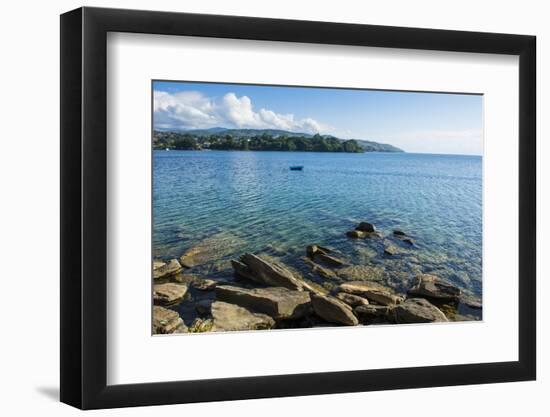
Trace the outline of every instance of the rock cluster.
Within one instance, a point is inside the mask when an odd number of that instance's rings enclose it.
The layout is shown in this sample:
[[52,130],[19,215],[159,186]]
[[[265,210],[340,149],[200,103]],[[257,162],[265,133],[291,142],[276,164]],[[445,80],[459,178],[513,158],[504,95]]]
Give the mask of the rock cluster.
[[[409,285],[407,276],[396,278],[405,285],[398,291],[388,285],[392,279],[388,272],[375,263],[351,264],[344,254],[315,243],[306,247],[306,256],[301,258],[306,269],[310,268],[312,276],[323,282],[323,286],[305,278],[298,272],[272,257],[246,252],[226,263],[232,269],[235,280],[230,282],[199,276],[206,271],[210,271],[212,263],[219,262],[219,257],[235,254],[241,242],[222,234],[218,234],[187,251],[179,259],[155,260],[153,264],[153,302],[153,332],[157,334],[241,330],[261,330],[279,328],[337,325],[349,326],[379,324],[445,322],[450,320],[441,304],[460,303],[473,309],[481,308],[481,302],[468,294],[464,294],[455,286],[433,274],[417,273]],[[401,230],[394,230],[392,234],[372,243],[380,247],[380,252],[393,259],[413,244],[411,237]],[[354,230],[347,232],[348,237],[357,239],[383,237],[372,223],[361,221]],[[202,293],[192,307],[198,315],[187,328],[177,311],[179,303],[192,298]]]

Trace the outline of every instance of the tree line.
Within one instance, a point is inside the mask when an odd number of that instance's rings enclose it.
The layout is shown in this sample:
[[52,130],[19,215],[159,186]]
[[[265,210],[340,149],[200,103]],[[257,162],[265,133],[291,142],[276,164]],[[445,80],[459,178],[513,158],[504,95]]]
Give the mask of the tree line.
[[153,135],[153,145],[155,149],[195,150],[206,149],[218,150],[285,151],[338,152],[349,152],[356,153],[364,151],[355,139],[341,140],[335,137],[316,135],[310,137],[302,136],[283,135],[273,136],[266,133],[254,136],[236,136],[229,134],[217,134],[201,136],[194,135],[190,133],[168,132],[155,131]]

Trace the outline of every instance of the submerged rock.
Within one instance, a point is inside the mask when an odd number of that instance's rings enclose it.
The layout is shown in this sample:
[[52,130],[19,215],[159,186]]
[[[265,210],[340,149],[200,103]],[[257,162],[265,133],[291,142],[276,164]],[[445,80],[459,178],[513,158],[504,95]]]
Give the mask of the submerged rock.
[[154,303],[159,304],[165,305],[174,304],[182,300],[186,293],[188,289],[187,285],[174,283],[165,283],[163,284],[157,284],[153,286],[153,297]]
[[197,275],[184,273],[180,271],[180,272],[170,277],[170,280],[173,281],[190,286],[191,286],[194,281],[199,278],[196,276]]
[[339,290],[342,292],[348,293],[365,297],[370,301],[383,305],[391,305],[396,304],[402,301],[402,297],[394,294],[392,290],[379,284],[373,282],[355,281],[344,283],[339,286]]
[[312,257],[318,253],[327,254],[333,251],[332,250],[318,245],[312,244],[314,245],[308,245],[306,249],[306,252],[308,256]]
[[285,267],[275,262],[270,262],[255,255],[250,253],[245,253],[240,259],[240,261],[232,261],[232,265],[236,273],[247,279],[263,284],[272,286],[288,288],[294,290],[301,290],[305,287],[303,280],[295,276]]
[[199,315],[210,315],[211,313],[211,306],[213,302],[213,300],[200,300],[195,303],[195,309]]
[[216,295],[219,300],[239,305],[248,309],[266,314],[276,319],[294,319],[299,318],[307,314],[311,311],[311,306],[310,293],[305,291],[296,291],[281,287],[258,288],[250,289],[227,285],[216,287]]
[[356,228],[356,230],[366,232],[375,232],[376,230],[375,226],[372,224],[368,222],[361,222]]
[[400,252],[399,251],[398,248],[393,245],[389,244],[384,247],[384,254],[387,255],[391,256],[396,254]]
[[228,272],[232,270],[231,262],[229,259],[214,261],[194,267],[192,270],[204,276],[206,276],[218,274]]
[[366,232],[361,231],[357,230],[351,230],[346,232],[346,235],[351,238],[355,238],[359,239],[366,238],[368,233]]
[[316,257],[316,259],[317,259],[325,263],[334,267],[341,267],[346,265],[345,261],[334,256],[322,253],[318,253]]
[[314,273],[316,273],[322,277],[326,279],[332,279],[330,280],[338,279],[338,277],[336,273],[330,269],[324,267],[316,263],[307,257],[304,257],[303,259],[305,263],[306,263],[311,266],[313,274]]
[[412,286],[408,292],[410,295],[442,300],[447,300],[458,301],[461,294],[460,289],[434,275],[424,274],[418,274],[415,278]]
[[382,237],[382,233],[378,231],[370,232],[363,231],[357,230],[351,230],[346,232],[346,235],[351,238],[361,239],[370,238],[378,238]]
[[351,265],[339,269],[337,273],[339,277],[347,281],[382,281],[386,280],[388,276],[387,272],[383,268],[379,266],[361,265]]
[[258,313],[254,313],[240,306],[220,301],[217,301],[211,304],[211,312],[213,320],[212,331],[218,331],[259,330],[270,329],[275,326],[275,321],[268,315]]
[[316,314],[325,320],[332,323],[355,326],[359,323],[353,312],[352,308],[343,302],[331,296],[312,294],[311,297],[311,303]]
[[152,326],[153,334],[167,334],[174,333],[180,330],[184,330],[185,328],[183,321],[177,312],[158,306],[153,306],[153,313]]
[[331,254],[333,251],[330,249],[317,245],[309,245],[306,249],[307,254],[310,259],[320,261],[326,264],[334,267],[338,267],[342,266],[346,264],[346,262]]
[[343,292],[338,292],[335,297],[341,301],[342,301],[348,305],[353,308],[359,306],[364,305],[368,305],[369,301],[365,298],[356,295],[350,294]]
[[221,232],[208,237],[200,242],[199,244],[186,251],[179,259],[180,264],[186,268],[190,268],[211,262],[232,254],[242,247],[244,243],[241,239],[227,232]]
[[176,258],[172,260],[165,264],[153,270],[153,278],[156,279],[166,278],[174,275],[181,271],[182,267]]
[[421,298],[411,298],[406,300],[402,303],[396,306],[393,310],[395,321],[398,323],[418,323],[441,322],[447,322],[448,320],[442,311],[425,299]]
[[409,245],[413,245],[414,243],[412,239],[404,232],[400,230],[394,230],[393,233],[394,236],[400,241]]

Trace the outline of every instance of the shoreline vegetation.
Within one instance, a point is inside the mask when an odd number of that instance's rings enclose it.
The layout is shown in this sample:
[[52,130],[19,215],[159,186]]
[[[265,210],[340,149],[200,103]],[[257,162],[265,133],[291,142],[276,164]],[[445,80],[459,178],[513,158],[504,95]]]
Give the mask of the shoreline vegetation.
[[329,135],[309,134],[270,129],[235,129],[214,128],[202,130],[176,131],[164,131],[154,130],[153,135],[153,150],[220,150],[261,151],[285,151],[290,152],[294,151],[309,152],[341,152],[352,153],[375,152],[403,152],[403,150],[388,144],[356,139],[342,139]]
[[[482,308],[481,299],[459,288],[434,274],[418,273],[397,285],[378,279],[371,265],[352,265],[345,253],[315,244],[307,245],[300,261],[310,270],[305,275],[270,254],[239,253],[239,240],[221,232],[207,238],[181,255],[178,259],[153,259],[153,334],[192,333],[342,326],[421,323],[480,320]],[[415,251],[416,239],[401,230],[394,230],[385,236],[370,222],[362,222],[353,229],[344,233],[351,240],[378,239],[381,245],[382,256],[392,258],[406,251]],[[180,315],[179,305],[187,302],[194,311],[194,319]],[[222,278],[215,274],[221,270],[228,273]]]

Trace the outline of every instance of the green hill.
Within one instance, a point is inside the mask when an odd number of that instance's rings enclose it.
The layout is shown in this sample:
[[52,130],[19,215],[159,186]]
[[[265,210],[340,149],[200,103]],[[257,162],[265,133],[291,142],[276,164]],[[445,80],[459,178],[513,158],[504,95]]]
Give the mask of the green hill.
[[153,134],[153,143],[154,149],[170,149],[193,150],[205,149],[224,150],[291,151],[338,152],[350,152],[354,153],[367,152],[404,152],[393,145],[358,139],[343,139],[328,135],[311,134],[274,129],[231,129],[216,127],[217,128],[170,131],[155,130]]

